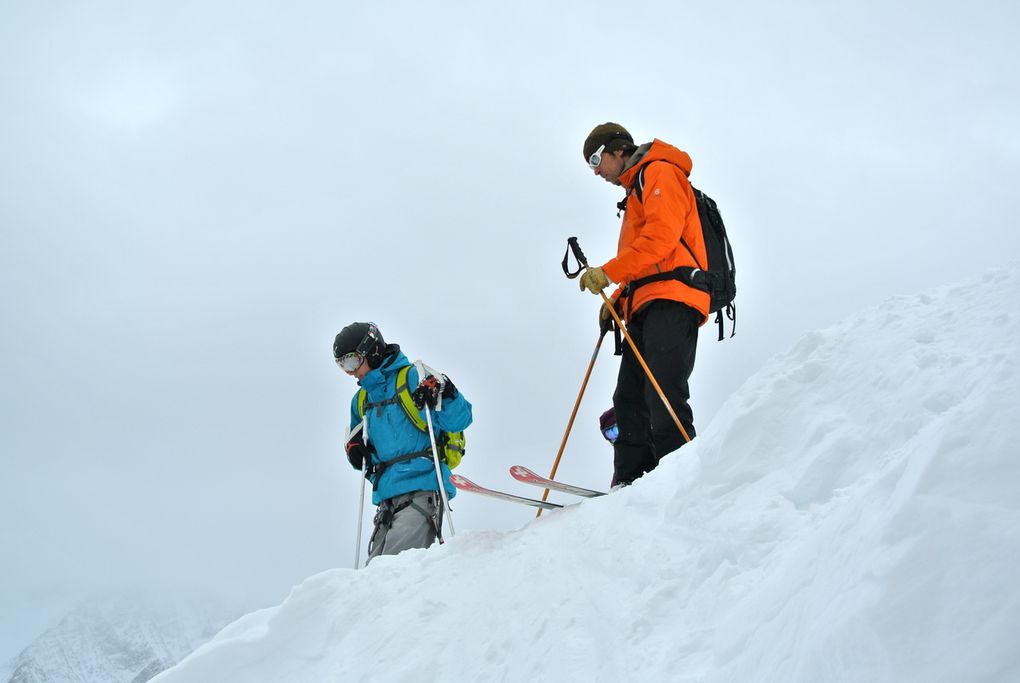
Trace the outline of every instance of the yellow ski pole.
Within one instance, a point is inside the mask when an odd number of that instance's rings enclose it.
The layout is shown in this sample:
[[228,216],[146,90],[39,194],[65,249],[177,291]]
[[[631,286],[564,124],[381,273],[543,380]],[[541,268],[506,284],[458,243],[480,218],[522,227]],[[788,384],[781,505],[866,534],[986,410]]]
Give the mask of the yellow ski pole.
[[[550,474],[548,479],[555,479],[559,463],[574,422],[577,412],[601,347],[606,331],[607,330],[603,330],[600,335],[583,380],[580,390],[576,399],[562,440],[558,451]],[[542,496],[542,501],[546,501],[550,492],[550,489],[545,489]],[[544,508],[539,508],[536,515],[536,518],[540,517]]]

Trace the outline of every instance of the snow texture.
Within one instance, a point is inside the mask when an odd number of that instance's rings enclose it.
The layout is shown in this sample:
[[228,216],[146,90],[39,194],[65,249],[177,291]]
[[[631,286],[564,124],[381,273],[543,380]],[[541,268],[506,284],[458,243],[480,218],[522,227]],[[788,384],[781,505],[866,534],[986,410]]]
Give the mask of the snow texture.
[[[440,547],[380,558],[361,571],[339,568],[307,579],[279,606],[244,616],[180,664],[154,679],[160,683],[467,680],[478,681],[1020,681],[1020,587],[1015,569],[1020,565],[1020,374],[1020,268],[1010,268],[922,295],[896,297],[831,328],[805,335],[791,350],[774,358],[733,396],[695,442],[665,459],[659,469],[629,488],[550,513],[514,532],[463,533]],[[505,490],[534,494],[507,478]]]

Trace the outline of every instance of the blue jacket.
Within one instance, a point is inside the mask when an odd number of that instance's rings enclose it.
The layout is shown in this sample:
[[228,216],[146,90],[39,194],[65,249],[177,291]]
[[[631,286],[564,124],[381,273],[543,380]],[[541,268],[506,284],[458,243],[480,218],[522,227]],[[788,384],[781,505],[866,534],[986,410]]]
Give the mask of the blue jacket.
[[[430,447],[429,434],[415,427],[399,403],[393,402],[381,407],[367,409],[368,442],[376,449],[371,459],[375,465],[402,455],[421,451]],[[430,455],[399,462],[385,468],[379,481],[371,480],[374,486],[373,503],[377,505],[383,501],[401,494],[422,490],[439,490],[433,459]],[[378,368],[369,371],[358,383],[367,393],[367,402],[374,403],[393,398],[396,394],[396,375],[401,368],[412,364],[402,352],[398,351]],[[442,411],[432,411],[433,428],[438,440],[438,431],[462,431],[472,423],[472,407],[458,389],[453,399],[442,399]],[[441,462],[442,474],[448,497],[453,498],[457,491],[450,481],[450,472],[446,464]],[[357,407],[357,392],[351,402],[351,430],[361,422]],[[412,365],[407,378],[408,386],[412,392],[419,382],[417,369]],[[425,420],[424,408],[420,413]]]

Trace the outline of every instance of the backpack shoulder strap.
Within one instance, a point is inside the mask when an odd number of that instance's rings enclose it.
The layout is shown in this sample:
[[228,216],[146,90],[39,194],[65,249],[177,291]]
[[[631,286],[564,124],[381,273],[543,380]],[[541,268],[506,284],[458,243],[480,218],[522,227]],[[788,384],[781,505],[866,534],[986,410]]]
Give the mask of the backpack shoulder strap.
[[639,202],[643,202],[643,191],[645,183],[645,179],[644,176],[646,168],[651,164],[660,162],[669,163],[667,160],[661,159],[655,159],[647,162],[642,161],[639,166],[638,172],[633,186],[631,191],[635,193]]
[[366,413],[367,392],[364,388],[360,388],[357,394],[357,411],[359,416],[363,419]]
[[422,417],[414,403],[412,398],[407,379],[411,366],[409,365],[398,370],[396,381],[396,397],[405,413],[412,423],[420,430],[424,432],[428,429],[426,421]]
[[639,202],[643,202],[644,171],[646,164],[641,164],[638,168],[638,172],[632,187],[628,189],[625,197],[616,204],[618,211],[617,218],[627,209],[627,203],[633,193]]
[[[646,163],[640,166],[632,190],[637,196],[639,202],[643,202],[644,172],[647,166],[660,160],[654,160]],[[695,197],[695,206],[700,218],[702,202],[706,199],[712,200],[705,195],[691,184],[690,186]],[[702,268],[699,260],[685,240],[681,237],[680,242],[686,249],[699,268],[706,271],[706,268]],[[714,208],[714,202],[712,204]]]
[[632,190],[636,194],[638,201],[643,203],[644,172],[647,164],[642,164],[638,170]]

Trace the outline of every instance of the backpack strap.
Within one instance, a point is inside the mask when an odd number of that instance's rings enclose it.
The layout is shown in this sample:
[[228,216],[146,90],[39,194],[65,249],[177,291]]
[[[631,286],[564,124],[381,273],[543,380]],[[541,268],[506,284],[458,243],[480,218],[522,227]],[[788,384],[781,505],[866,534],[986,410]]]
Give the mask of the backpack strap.
[[383,401],[371,402],[365,401],[363,405],[359,405],[359,411],[363,417],[365,412],[370,409],[377,409],[377,414],[381,413],[381,409],[385,406],[399,402],[397,397],[390,397],[392,398],[381,400]]
[[632,190],[637,196],[639,202],[643,203],[644,172],[648,164],[642,164],[639,168]]
[[731,302],[724,307],[718,310],[716,314],[715,324],[717,324],[719,331],[718,341],[723,341],[724,337],[724,311],[726,316],[731,322],[731,337],[735,336],[736,306],[735,302]]
[[363,388],[359,390],[357,396],[357,410],[359,417],[363,419],[366,413],[367,391]]
[[632,187],[628,189],[624,198],[616,204],[618,210],[617,217],[620,217],[621,213],[626,211],[629,198],[633,194],[637,194],[637,200],[643,203],[643,192],[644,180],[643,176],[645,167],[652,162],[648,162],[648,164],[639,165],[636,179]]
[[373,407],[380,411],[382,407],[398,402],[409,420],[421,431],[427,431],[427,424],[418,411],[410,392],[407,379],[411,366],[409,365],[398,370],[394,397],[375,402],[368,402],[366,389],[360,389],[357,395],[357,408],[359,416],[363,418],[366,412]]
[[375,478],[372,480],[373,486],[373,491],[376,491],[383,474],[390,467],[395,464],[415,459],[421,457],[432,459],[432,449],[429,447],[423,450],[397,456],[391,459],[373,464],[372,474]]
[[[687,250],[697,267],[681,266],[670,271],[657,273],[633,280],[623,288],[622,295],[627,297],[626,317],[631,318],[634,292],[640,287],[650,283],[668,280],[677,280],[690,287],[704,291],[710,291],[707,284],[704,280],[707,275],[707,270],[702,267],[697,257],[681,235],[680,243]],[[638,201],[643,203],[644,173],[648,165],[656,162],[652,161],[640,166],[633,184],[624,200],[617,207],[625,211],[627,201],[631,194],[636,194]],[[695,207],[701,193],[697,189],[691,186],[695,196]]]
[[419,430],[424,432],[428,430],[427,423],[421,416],[412,398],[407,379],[411,366],[409,365],[400,369],[397,374],[396,389],[396,393],[395,397],[400,403],[402,408],[409,419]]
[[[645,164],[640,167],[632,190],[637,194],[638,201],[643,203],[644,173],[648,165],[656,162],[652,161]],[[707,270],[707,268],[702,266],[693,251],[681,235],[680,242],[691,256],[697,266],[702,270]],[[698,211],[698,202],[709,198],[692,185],[690,185],[695,198],[695,210],[698,212],[700,221],[700,211]],[[702,226],[703,231],[705,226]]]

